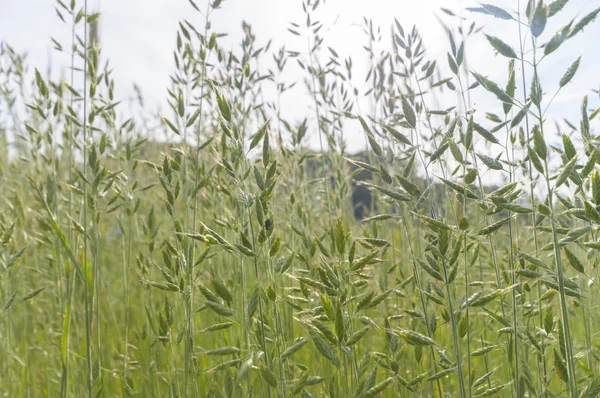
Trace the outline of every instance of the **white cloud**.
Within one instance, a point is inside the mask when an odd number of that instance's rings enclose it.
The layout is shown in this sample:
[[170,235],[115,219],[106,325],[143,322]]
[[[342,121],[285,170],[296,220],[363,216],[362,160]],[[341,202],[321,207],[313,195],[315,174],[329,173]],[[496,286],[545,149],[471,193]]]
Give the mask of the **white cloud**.
[[[89,0],[89,10],[99,9],[102,13],[101,32],[104,55],[110,59],[117,85],[117,96],[124,97],[130,94],[133,81],[139,85],[151,103],[162,104],[173,63],[172,53],[178,21],[184,18],[201,26],[203,17],[192,9],[187,1],[159,0],[105,0],[100,2]],[[360,27],[363,17],[370,18],[380,27],[387,47],[390,26],[396,17],[407,30],[416,25],[422,36],[430,56],[436,59],[449,76],[445,53],[449,47],[448,40],[436,16],[454,24],[459,20],[450,18],[439,10],[442,6],[456,12],[484,27],[484,32],[499,37],[515,46],[518,42],[517,24],[513,21],[504,21],[480,14],[473,14],[463,11],[465,7],[478,5],[475,1],[459,0],[422,0],[418,2],[403,0],[328,0],[315,15],[325,23],[325,44],[334,48],[342,57],[353,56],[357,75],[366,71],[368,61],[361,47],[368,41]],[[251,24],[259,42],[264,43],[270,38],[274,39],[272,50],[284,44],[289,49],[306,50],[305,42],[287,32],[288,22],[293,21],[304,24],[300,0],[224,0],[222,9],[215,12],[212,19],[215,29],[230,35],[222,40],[224,48],[233,48],[241,41],[241,20]],[[1,36],[19,50],[28,50],[32,64],[43,70],[48,62],[51,35],[66,44],[69,39],[69,28],[56,17],[52,2],[47,0],[4,0],[0,16]],[[581,35],[569,41],[541,66],[541,79],[547,96],[552,96],[562,74],[577,56],[585,53],[580,70],[573,82],[565,90],[564,95],[552,105],[551,111],[558,118],[568,117],[576,121],[578,117],[581,97],[600,85],[596,66],[600,64],[600,57],[595,49],[600,32],[600,22],[596,21]],[[504,85],[508,61],[503,56],[495,56],[481,33],[468,44],[468,66]],[[571,0],[562,13],[550,20],[543,37],[547,39],[571,18],[579,18],[592,10],[594,2],[583,0]],[[297,111],[300,103],[305,105],[299,108],[305,113],[307,103],[303,89],[299,89],[284,98],[284,104],[292,116],[304,117]],[[473,100],[480,112],[489,110],[491,105],[497,106],[491,95],[479,89],[474,93]],[[55,69],[68,65],[69,56],[53,54],[52,61]],[[518,1],[489,1],[514,13]],[[204,9],[204,0],[195,0]]]

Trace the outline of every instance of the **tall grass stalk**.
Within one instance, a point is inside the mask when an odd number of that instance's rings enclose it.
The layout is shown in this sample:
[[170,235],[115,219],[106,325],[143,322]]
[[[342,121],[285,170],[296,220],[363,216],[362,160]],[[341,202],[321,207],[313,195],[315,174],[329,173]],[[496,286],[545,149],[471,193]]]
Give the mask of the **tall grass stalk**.
[[[142,87],[134,86],[134,96],[121,104],[97,26],[111,16],[88,12],[88,2],[56,2],[56,12],[68,27],[64,45],[53,37],[54,52],[63,53],[69,72],[64,76],[27,67],[28,59],[5,42],[0,42],[0,154],[0,396],[287,397],[554,397],[593,398],[599,394],[597,314],[600,211],[600,148],[596,134],[600,102],[590,93],[579,102],[556,102],[594,61],[585,56],[563,67],[560,55],[600,14],[600,10],[560,1],[516,1],[516,10],[499,3],[441,9],[438,16],[449,41],[443,54],[432,53],[427,37],[399,14],[385,30],[366,17],[358,27],[366,34],[363,51],[342,51],[330,39],[343,22],[327,23],[330,4],[312,0],[299,1],[301,22],[291,22],[287,31],[300,52],[281,45],[284,35],[265,40],[245,21],[235,45],[215,14],[231,17],[229,1],[189,0],[191,14],[177,25],[165,113],[149,111]],[[553,33],[549,29],[580,6],[585,12]],[[509,74],[485,70],[488,55]],[[557,86],[546,68],[565,69]],[[513,29],[520,42],[512,42],[504,29]],[[347,149],[360,142],[365,146],[353,154]],[[545,99],[543,88],[559,87]],[[579,111],[579,127],[569,120]]]

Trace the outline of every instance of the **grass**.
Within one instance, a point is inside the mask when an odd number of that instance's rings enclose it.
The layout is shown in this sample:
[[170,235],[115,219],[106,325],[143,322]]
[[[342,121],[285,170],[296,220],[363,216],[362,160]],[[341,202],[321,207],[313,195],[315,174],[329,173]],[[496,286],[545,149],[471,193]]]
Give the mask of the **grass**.
[[[600,393],[597,303],[600,211],[600,147],[592,129],[598,113],[582,98],[579,128],[568,121],[552,125],[551,103],[577,75],[582,58],[558,67],[566,71],[558,82],[540,80],[540,65],[546,65],[595,19],[600,9],[578,17],[557,32],[547,31],[545,22],[561,12],[567,1],[515,3],[512,10],[486,4],[461,17],[446,15],[449,49],[443,61],[431,59],[416,27],[408,29],[396,20],[391,29],[392,47],[384,50],[380,29],[364,20],[369,68],[365,88],[352,71],[352,60],[326,46],[319,2],[304,0],[302,23],[291,23],[289,32],[306,40],[306,49],[271,49],[270,41],[262,47],[247,23],[240,47],[227,51],[209,21],[221,2],[189,2],[201,21],[198,26],[182,20],[177,31],[172,78],[166,94],[169,106],[162,115],[147,114],[141,106],[116,100],[110,66],[102,55],[97,22],[101,15],[89,13],[85,2],[55,3],[58,15],[71,35],[71,43],[54,42],[55,50],[70,55],[69,80],[54,80],[28,68],[27,58],[4,42],[0,43],[0,186],[2,190],[0,220],[0,394],[9,397],[67,396],[214,397],[392,397],[597,397]],[[509,76],[489,76],[468,67],[470,39],[484,34],[483,23],[493,16],[518,34],[518,43],[486,35]],[[303,84],[311,105],[298,120],[286,120],[282,100],[296,84]],[[357,125],[364,134],[366,152],[347,154],[345,133]],[[473,108],[472,94],[496,97],[501,116]],[[453,107],[440,111],[438,103],[450,93],[457,99]],[[302,74],[293,82],[286,79],[291,64],[297,64]],[[318,141],[319,151],[309,149],[311,135]]]

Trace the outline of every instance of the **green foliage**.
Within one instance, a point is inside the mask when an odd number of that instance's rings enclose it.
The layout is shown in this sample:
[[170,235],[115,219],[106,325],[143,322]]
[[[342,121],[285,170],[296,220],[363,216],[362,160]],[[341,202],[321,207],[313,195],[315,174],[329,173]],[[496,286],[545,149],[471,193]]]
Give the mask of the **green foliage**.
[[[582,113],[579,127],[553,119],[552,100],[587,66],[581,56],[569,65],[551,65],[564,73],[558,81],[544,81],[538,69],[557,60],[561,50],[599,15],[599,8],[549,34],[552,18],[565,12],[566,1],[528,1],[518,13],[488,3],[470,9],[471,28],[453,10],[443,9],[450,44],[443,63],[432,59],[416,27],[406,30],[398,20],[392,27],[392,47],[385,50],[377,27],[365,19],[367,76],[354,76],[353,59],[324,46],[326,29],[320,1],[301,1],[301,21],[290,24],[289,32],[304,39],[309,47],[272,50],[245,22],[240,47],[225,48],[210,19],[228,3],[189,1],[195,17],[178,23],[173,55],[174,69],[166,95],[169,106],[160,116],[144,113],[142,97],[127,106],[115,100],[113,75],[100,51],[97,24],[103,17],[75,1],[56,1],[57,16],[73,31],[73,42],[53,41],[56,51],[73,50],[72,78],[57,81],[35,69],[28,75],[25,58],[6,43],[0,42],[0,316],[0,396],[356,397],[597,396],[600,390],[597,325],[600,206],[600,173],[593,98],[571,106]],[[510,35],[484,36],[509,78],[468,69],[468,41],[483,32],[475,23],[491,18],[529,39],[526,44],[507,41]],[[283,96],[303,81],[310,103],[297,120],[288,117]],[[365,152],[348,154],[346,132],[360,129]],[[477,109],[470,96],[488,95],[498,109]],[[153,140],[156,125],[166,142]],[[450,98],[457,101],[444,110],[438,107]],[[300,70],[288,74],[289,64],[297,64]],[[319,152],[308,144],[319,141]]]

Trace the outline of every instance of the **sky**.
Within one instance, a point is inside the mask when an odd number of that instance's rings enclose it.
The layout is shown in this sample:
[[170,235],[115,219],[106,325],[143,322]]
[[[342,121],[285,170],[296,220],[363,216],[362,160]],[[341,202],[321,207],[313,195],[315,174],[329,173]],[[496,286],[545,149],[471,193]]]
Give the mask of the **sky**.
[[[370,18],[387,33],[395,17],[408,31],[414,24],[418,27],[430,56],[443,66],[446,76],[451,75],[445,58],[450,45],[438,18],[454,24],[439,8],[446,8],[483,27],[483,31],[468,43],[467,53],[470,68],[505,85],[508,59],[496,54],[485,39],[483,33],[499,37],[516,47],[518,43],[516,23],[466,11],[466,7],[480,6],[477,2],[468,0],[328,0],[318,10],[317,17],[325,23],[325,45],[332,47],[343,57],[353,56],[357,75],[365,74],[367,61],[361,47],[367,42],[361,26],[363,17]],[[166,90],[174,64],[172,54],[179,20],[186,19],[202,27],[203,16],[195,12],[187,0],[88,0],[88,10],[101,12],[100,33],[104,56],[110,59],[114,72],[117,100],[131,97],[133,83],[138,85],[151,108],[165,107]],[[5,40],[17,50],[28,53],[30,64],[41,70],[51,69],[54,74],[65,74],[70,58],[52,51],[51,37],[68,44],[69,28],[56,17],[53,0],[0,0],[0,40]],[[590,90],[600,88],[600,52],[596,51],[600,34],[600,19],[587,27],[584,32],[563,45],[541,66],[541,80],[547,97],[553,94],[563,73],[578,56],[583,55],[581,66],[572,83],[565,88],[551,106],[550,113],[557,118],[568,118],[577,126],[582,95],[590,95],[590,108],[599,106],[598,96]],[[213,28],[229,35],[220,41],[225,49],[234,48],[242,39],[241,22],[245,21],[251,24],[259,45],[273,39],[272,50],[285,44],[288,49],[305,49],[305,43],[287,31],[290,21],[302,23],[301,0],[226,0],[211,17]],[[579,19],[600,5],[600,0],[570,0],[562,12],[550,20],[542,37],[544,42],[572,18]],[[303,118],[307,99],[305,90],[300,86],[283,98],[283,105],[289,117]],[[498,111],[496,100],[482,89],[477,89],[473,96],[474,107],[482,111]],[[364,137],[357,127],[347,134],[349,150],[359,150],[364,144]],[[487,0],[515,14],[519,0]],[[195,0],[201,9],[207,0]]]

